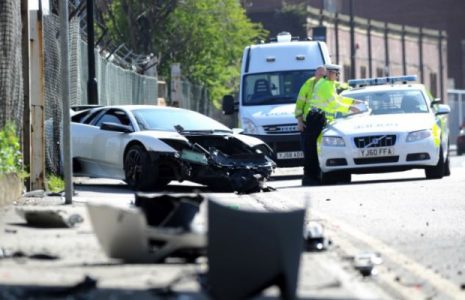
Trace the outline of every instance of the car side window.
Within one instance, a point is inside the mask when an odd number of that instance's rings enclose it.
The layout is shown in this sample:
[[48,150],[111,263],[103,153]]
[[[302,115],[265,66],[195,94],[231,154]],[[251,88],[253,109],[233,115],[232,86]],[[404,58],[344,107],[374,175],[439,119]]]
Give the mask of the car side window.
[[130,126],[132,127],[128,116],[124,111],[115,109],[111,109],[106,112],[96,121],[94,125],[97,126],[101,126],[101,124],[105,122],[109,122],[123,125]]

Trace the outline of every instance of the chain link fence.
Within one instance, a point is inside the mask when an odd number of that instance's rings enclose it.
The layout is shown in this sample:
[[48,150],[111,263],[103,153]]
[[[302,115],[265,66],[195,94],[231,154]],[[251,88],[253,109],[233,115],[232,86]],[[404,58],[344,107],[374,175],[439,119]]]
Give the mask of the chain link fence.
[[[151,70],[152,77],[140,74],[140,66],[131,66],[131,57],[142,57],[131,55],[121,57],[110,49],[97,48],[95,52],[96,58],[96,74],[98,85],[99,104],[104,105],[135,104],[158,104],[160,97],[165,99],[168,106],[170,102],[170,90],[168,85],[159,94],[157,73]],[[23,124],[24,104],[23,76],[22,72],[21,9],[21,1],[13,0],[0,0],[0,43],[2,50],[0,54],[0,128],[2,128],[7,120],[15,121],[20,137]],[[61,153],[60,148],[63,106],[61,96],[62,92],[61,79],[60,19],[57,14],[43,15],[43,26],[45,70],[45,153],[47,172],[61,174]],[[85,33],[82,28],[83,15],[78,13],[70,19],[69,38],[69,50],[70,102],[71,106],[88,104],[87,97],[88,66],[87,61],[87,45],[85,41]],[[205,87],[193,84],[187,81],[182,81],[182,103],[181,107],[197,111],[213,118],[229,126],[233,125],[229,117],[222,115],[220,110],[214,107],[210,99],[208,91]],[[78,8],[70,1],[70,8]]]
[[23,88],[23,84],[21,48],[21,18],[20,1],[16,0],[0,0],[0,45],[1,49],[0,56],[0,131],[7,122],[11,121],[15,123],[19,135],[21,136],[21,131],[23,120],[23,114],[24,104],[22,100],[24,96]]

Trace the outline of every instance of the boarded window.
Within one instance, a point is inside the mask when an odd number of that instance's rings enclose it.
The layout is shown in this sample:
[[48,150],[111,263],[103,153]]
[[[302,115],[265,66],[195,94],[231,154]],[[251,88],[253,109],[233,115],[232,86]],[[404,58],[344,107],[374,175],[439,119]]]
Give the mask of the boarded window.
[[351,67],[349,65],[345,65],[343,66],[344,70],[344,81],[348,81],[350,79],[351,75]]
[[367,70],[366,66],[361,66],[360,69],[360,78],[367,78]]

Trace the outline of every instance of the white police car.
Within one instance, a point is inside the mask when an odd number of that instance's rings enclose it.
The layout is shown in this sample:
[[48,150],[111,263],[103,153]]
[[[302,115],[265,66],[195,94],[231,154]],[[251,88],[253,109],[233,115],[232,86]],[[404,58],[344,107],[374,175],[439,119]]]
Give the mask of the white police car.
[[355,88],[343,92],[341,96],[362,100],[364,104],[364,111],[357,114],[338,117],[325,128],[319,140],[318,147],[322,183],[350,182],[352,174],[388,172],[393,171],[402,171],[417,168],[423,168],[427,179],[437,179],[450,175],[449,164],[449,131],[446,117],[450,110],[449,105],[439,104],[439,99],[433,99],[429,93],[422,84],[415,84],[416,76],[399,76],[368,79],[350,80],[348,84]]

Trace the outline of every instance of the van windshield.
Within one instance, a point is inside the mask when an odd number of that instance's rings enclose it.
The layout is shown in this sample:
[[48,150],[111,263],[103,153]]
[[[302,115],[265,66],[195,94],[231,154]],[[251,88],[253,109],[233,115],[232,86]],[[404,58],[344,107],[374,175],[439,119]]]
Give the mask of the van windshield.
[[263,73],[246,75],[243,80],[242,99],[244,106],[281,104],[295,103],[300,88],[307,79],[314,75],[315,70],[298,70],[296,71],[286,71]]

